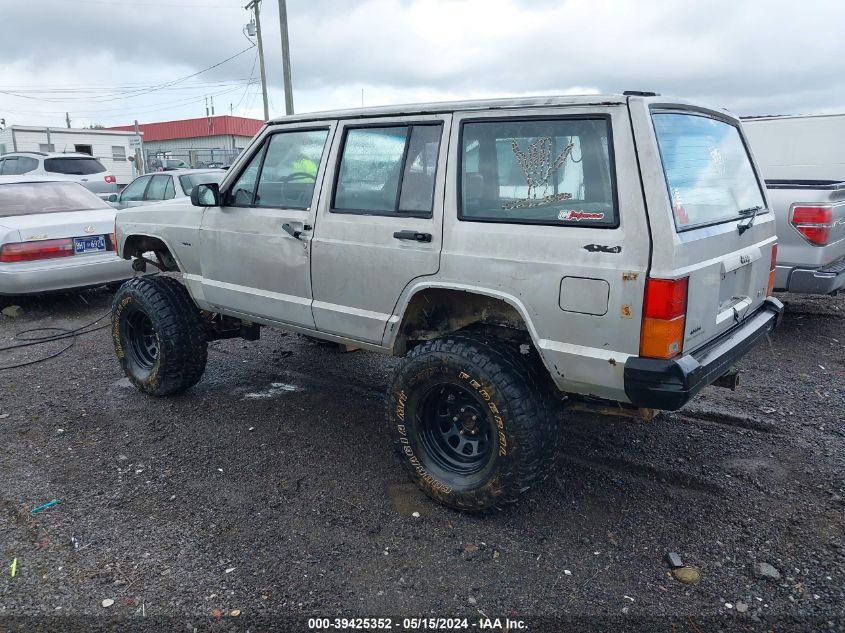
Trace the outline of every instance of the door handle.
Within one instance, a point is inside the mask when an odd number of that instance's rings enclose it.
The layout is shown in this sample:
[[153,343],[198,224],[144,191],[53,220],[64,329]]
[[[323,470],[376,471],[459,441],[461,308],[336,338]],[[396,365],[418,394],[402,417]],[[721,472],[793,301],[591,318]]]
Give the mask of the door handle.
[[291,224],[285,222],[282,226],[283,230],[296,239],[300,239],[303,231],[299,229],[294,228]]
[[394,232],[393,237],[397,239],[421,242],[431,242],[432,236],[430,233],[418,232],[407,230]]

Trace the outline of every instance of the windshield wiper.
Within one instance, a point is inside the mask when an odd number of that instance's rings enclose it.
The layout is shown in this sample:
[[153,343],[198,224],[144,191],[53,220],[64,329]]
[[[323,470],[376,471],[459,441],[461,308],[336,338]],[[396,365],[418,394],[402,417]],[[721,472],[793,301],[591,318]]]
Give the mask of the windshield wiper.
[[751,217],[747,223],[743,224],[738,224],[737,229],[740,235],[752,227],[754,223],[757,216],[758,212],[765,207],[758,205],[757,206],[751,207],[744,209],[739,210],[739,214],[744,215],[751,213]]

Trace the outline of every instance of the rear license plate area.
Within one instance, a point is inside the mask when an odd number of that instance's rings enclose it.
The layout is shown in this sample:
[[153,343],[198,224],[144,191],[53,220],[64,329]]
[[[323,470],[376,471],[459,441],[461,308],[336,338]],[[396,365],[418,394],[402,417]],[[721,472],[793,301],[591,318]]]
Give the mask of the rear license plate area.
[[74,254],[78,255],[83,254],[99,252],[104,252],[107,250],[105,236],[103,235],[99,235],[95,236],[74,238]]

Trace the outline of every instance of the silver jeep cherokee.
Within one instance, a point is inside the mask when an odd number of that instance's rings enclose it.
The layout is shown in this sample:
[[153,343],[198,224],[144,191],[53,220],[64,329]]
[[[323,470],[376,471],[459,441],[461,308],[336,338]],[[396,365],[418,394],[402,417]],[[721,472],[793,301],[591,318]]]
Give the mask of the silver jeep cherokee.
[[513,99],[376,108],[292,116],[267,123],[219,184],[197,185],[190,206],[157,205],[120,211],[117,221],[118,252],[142,271],[150,263],[172,274],[134,278],[123,286],[113,301],[113,336],[117,355],[129,379],[146,394],[166,395],[194,386],[204,373],[207,341],[230,336],[258,337],[260,325],[276,327],[404,358],[388,390],[387,416],[394,445],[411,476],[429,496],[462,511],[501,508],[543,478],[558,445],[555,407],[562,395],[621,403],[621,409],[678,409],[706,385],[729,382],[734,363],[776,326],[783,305],[771,297],[777,236],[765,192],[738,120],[728,113],[646,93],[619,95]]

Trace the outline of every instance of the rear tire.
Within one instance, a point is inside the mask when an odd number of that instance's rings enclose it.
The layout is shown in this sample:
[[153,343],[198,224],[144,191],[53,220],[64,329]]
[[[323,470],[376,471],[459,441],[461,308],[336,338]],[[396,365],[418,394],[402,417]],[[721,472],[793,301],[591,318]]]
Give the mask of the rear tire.
[[180,392],[196,384],[204,374],[207,358],[207,344],[199,311],[183,285],[174,278],[162,276],[136,277],[124,283],[115,295],[112,308],[112,336],[117,356],[124,371],[132,384],[149,395],[162,396]]
[[409,353],[395,375],[388,397],[388,419],[395,448],[412,479],[430,497],[451,508],[476,512],[501,509],[516,500],[546,475],[556,450],[558,433],[556,419],[550,413],[542,378],[530,360],[507,342],[479,335],[459,333],[420,344]]

